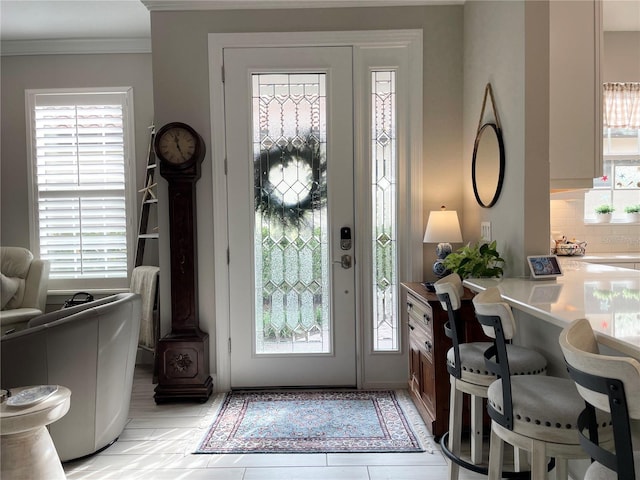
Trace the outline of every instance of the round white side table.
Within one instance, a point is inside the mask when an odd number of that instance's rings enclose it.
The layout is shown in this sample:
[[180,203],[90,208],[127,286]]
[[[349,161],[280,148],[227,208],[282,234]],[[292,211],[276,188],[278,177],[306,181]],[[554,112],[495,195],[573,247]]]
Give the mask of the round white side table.
[[[69,411],[71,391],[67,387],[58,386],[57,391],[41,402],[21,407],[8,405],[6,400],[0,404],[0,447],[2,460],[0,470],[0,477],[15,480],[45,479],[50,480],[65,479],[66,477],[56,450],[46,426],[63,417]],[[21,387],[10,390],[13,396],[30,387]]]

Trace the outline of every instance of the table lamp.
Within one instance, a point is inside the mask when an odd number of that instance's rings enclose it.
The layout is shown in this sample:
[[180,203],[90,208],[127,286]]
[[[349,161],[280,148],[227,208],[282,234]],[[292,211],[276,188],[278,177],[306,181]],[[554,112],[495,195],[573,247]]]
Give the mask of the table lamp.
[[442,262],[447,255],[452,252],[452,247],[450,242],[462,242],[462,238],[460,226],[456,210],[448,211],[444,205],[439,211],[431,211],[428,220],[423,241],[425,243],[437,243],[436,252],[437,258],[433,266],[433,272],[439,278],[443,277],[447,271]]

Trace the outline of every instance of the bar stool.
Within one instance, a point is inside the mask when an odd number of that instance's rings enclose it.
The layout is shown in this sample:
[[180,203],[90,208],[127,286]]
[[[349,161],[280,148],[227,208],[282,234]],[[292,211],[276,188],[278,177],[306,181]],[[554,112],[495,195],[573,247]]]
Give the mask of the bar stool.
[[[630,419],[640,420],[640,404],[637,400],[640,396],[640,362],[630,357],[609,356],[599,354],[598,345],[589,321],[585,319],[580,319],[573,322],[561,332],[559,340],[571,378],[575,381],[579,393],[585,401],[585,407],[577,420],[581,445],[594,461],[585,473],[585,480],[636,480],[636,472],[640,474],[640,452],[633,451]],[[603,437],[610,435],[610,431],[603,432],[603,426],[596,421],[596,408],[608,412],[611,416],[615,448],[613,452],[601,446]]]
[[[475,296],[473,302],[477,317],[486,335],[494,338],[494,346],[484,354],[487,367],[499,377],[488,388],[488,411],[492,421],[488,476],[489,480],[499,480],[502,476],[503,450],[505,442],[531,453],[531,480],[541,480],[547,478],[547,457],[555,458],[556,480],[568,479],[567,460],[571,458],[584,458],[588,456],[580,445],[575,414],[583,409],[584,403],[577,391],[574,383],[571,379],[545,376],[515,376],[506,349],[506,340],[513,337],[515,323],[510,306],[503,301],[497,288],[491,287]],[[601,414],[598,421],[609,422]]]
[[[449,320],[445,326],[445,332],[452,340],[453,347],[447,352],[447,368],[450,375],[450,395],[449,431],[443,435],[440,442],[443,451],[449,459],[449,480],[458,479],[460,466],[477,473],[486,474],[488,469],[480,465],[482,461],[483,399],[487,397],[487,388],[497,377],[485,368],[484,352],[493,346],[492,342],[465,342],[463,323],[460,313],[462,295],[464,291],[461,279],[457,274],[453,273],[437,281],[434,286],[443,309],[447,311]],[[507,349],[514,369],[520,375],[545,375],[547,362],[541,354],[530,349],[514,345],[508,345]],[[471,396],[471,464],[461,457],[462,417],[463,393]],[[519,455],[516,451],[516,470],[520,469]]]

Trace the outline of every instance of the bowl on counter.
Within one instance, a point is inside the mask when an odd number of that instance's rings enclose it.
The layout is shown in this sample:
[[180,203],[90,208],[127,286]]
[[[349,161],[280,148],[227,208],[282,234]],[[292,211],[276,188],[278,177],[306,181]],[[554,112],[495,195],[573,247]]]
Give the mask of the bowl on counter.
[[565,256],[569,256],[584,255],[586,251],[586,245],[584,242],[578,243],[574,243],[569,242],[565,243],[556,243],[555,253],[556,255]]

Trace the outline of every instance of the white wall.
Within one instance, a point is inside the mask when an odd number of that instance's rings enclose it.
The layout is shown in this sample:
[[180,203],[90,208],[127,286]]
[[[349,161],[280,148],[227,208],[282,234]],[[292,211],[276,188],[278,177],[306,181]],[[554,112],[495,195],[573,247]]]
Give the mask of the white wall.
[[565,236],[570,240],[576,239],[587,243],[587,254],[598,253],[617,253],[640,252],[640,225],[626,225],[622,223],[610,224],[584,224],[584,215],[585,191],[580,190],[555,194],[551,195],[551,214],[550,221],[552,234],[555,239]]
[[153,122],[151,63],[151,54],[102,54],[98,55],[43,55],[5,56],[0,59],[1,118],[0,132],[1,154],[1,185],[0,244],[29,248],[27,144],[25,112],[25,90],[44,88],[133,87],[135,123],[135,139],[138,189],[143,187],[145,177],[149,136],[148,126]]

